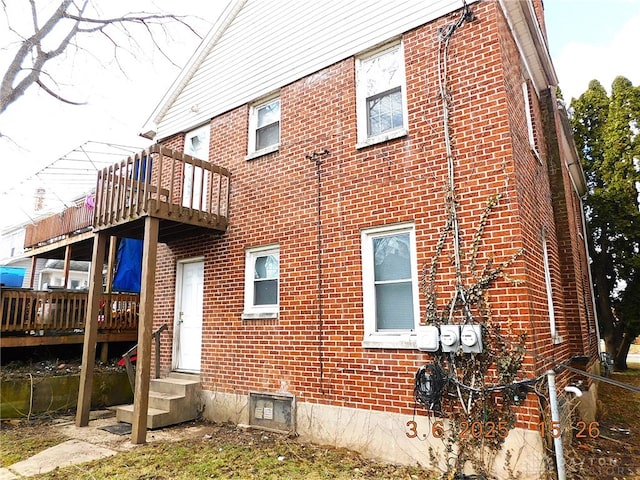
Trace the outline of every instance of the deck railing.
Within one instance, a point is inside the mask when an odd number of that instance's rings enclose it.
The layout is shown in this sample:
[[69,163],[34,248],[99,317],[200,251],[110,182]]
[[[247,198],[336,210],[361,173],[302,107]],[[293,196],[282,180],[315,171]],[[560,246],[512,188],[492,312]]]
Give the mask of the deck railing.
[[92,206],[87,204],[84,200],[80,200],[73,206],[67,208],[61,212],[39,220],[32,224],[26,226],[25,235],[24,247],[28,249],[59,240],[80,232],[89,231],[92,226],[94,212]]
[[230,172],[223,168],[168,148],[155,145],[137,154],[98,172],[94,226],[97,230],[128,222],[143,216],[150,216],[221,229],[226,228],[229,210]]
[[[58,291],[35,291],[27,289],[20,289],[2,288],[0,295],[1,331],[2,335],[9,333],[14,334],[30,332],[40,335],[75,333],[84,329],[88,296],[88,292]],[[97,320],[99,332],[119,332],[125,330],[136,330],[138,323],[139,295],[124,293],[104,293],[100,300],[100,313]]]

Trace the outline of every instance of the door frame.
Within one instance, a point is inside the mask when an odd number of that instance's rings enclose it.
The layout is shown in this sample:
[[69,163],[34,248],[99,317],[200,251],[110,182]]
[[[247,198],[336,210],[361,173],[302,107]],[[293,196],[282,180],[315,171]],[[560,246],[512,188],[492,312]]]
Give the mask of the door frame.
[[[183,285],[182,281],[184,266],[193,263],[203,263],[203,303],[204,301],[204,256],[200,256],[177,260],[175,287],[174,312],[173,326],[172,347],[171,371],[178,371],[178,352],[179,338],[176,336],[181,333],[178,327],[179,315],[179,307],[181,304]],[[202,316],[202,325],[204,322],[204,313]],[[202,341],[199,346],[202,350]],[[183,370],[186,372],[192,372],[189,370]]]

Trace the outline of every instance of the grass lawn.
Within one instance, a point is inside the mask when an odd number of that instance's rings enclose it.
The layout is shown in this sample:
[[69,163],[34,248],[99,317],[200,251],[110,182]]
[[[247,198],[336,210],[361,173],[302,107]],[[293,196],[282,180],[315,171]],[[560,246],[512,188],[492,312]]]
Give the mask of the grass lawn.
[[[120,448],[117,455],[90,463],[62,468],[30,478],[38,480],[132,480],[224,479],[228,478],[251,479],[440,479],[440,475],[418,467],[392,465],[370,461],[351,451],[302,443],[298,439],[262,431],[245,431],[228,424],[204,424],[202,432],[196,437],[149,443],[142,446]],[[598,417],[599,434],[595,438],[575,439],[565,453],[568,478],[593,479],[640,479],[640,394],[601,382],[599,386]],[[0,465],[7,466],[68,439],[46,421],[3,422],[0,432]],[[631,364],[629,371],[613,373],[611,378],[640,387],[640,364]]]
[[[228,424],[211,424],[203,423],[206,434],[197,437],[173,441],[155,442],[133,447],[114,456],[88,463],[60,468],[51,472],[30,477],[39,480],[103,480],[176,480],[237,478],[242,479],[401,479],[436,479],[428,470],[417,467],[393,465],[371,461],[352,451],[303,443],[285,435],[255,430],[245,431]],[[32,427],[3,428],[0,432],[3,462],[6,466],[65,440],[52,434],[50,438],[37,434],[38,430],[47,430],[46,424]]]

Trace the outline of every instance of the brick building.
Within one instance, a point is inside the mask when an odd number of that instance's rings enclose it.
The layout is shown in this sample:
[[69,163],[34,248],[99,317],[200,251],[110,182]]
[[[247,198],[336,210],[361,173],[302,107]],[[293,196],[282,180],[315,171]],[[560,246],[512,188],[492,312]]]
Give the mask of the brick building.
[[[176,370],[200,374],[205,418],[293,430],[308,440],[353,448],[393,461],[429,463],[427,444],[443,446],[429,434],[426,444],[411,433],[430,430],[433,420],[414,395],[416,371],[425,364],[443,363],[461,385],[466,375],[453,362],[490,354],[496,340],[525,355],[508,382],[499,383],[500,366],[494,365],[467,384],[504,387],[538,379],[554,366],[580,358],[583,368],[594,369],[597,356],[597,334],[588,269],[581,200],[586,186],[564,112],[555,96],[556,78],[546,45],[542,1],[454,1],[273,2],[233,0],[144,127],[145,135],[164,146],[214,164],[231,173],[227,226],[221,231],[175,234],[158,246],[153,307],[153,329],[167,323],[161,354],[162,372]],[[539,431],[540,401],[531,391],[513,407],[515,422],[499,454],[512,450],[516,469],[533,478],[544,468],[544,445]],[[480,354],[443,352],[446,344],[460,342],[441,329],[445,325],[479,325],[482,346],[463,338],[466,349],[480,348]],[[184,170],[183,203],[213,188],[198,166]],[[479,396],[463,392],[463,409]],[[561,387],[573,380],[566,371],[558,376]],[[504,461],[490,467],[500,472]]]

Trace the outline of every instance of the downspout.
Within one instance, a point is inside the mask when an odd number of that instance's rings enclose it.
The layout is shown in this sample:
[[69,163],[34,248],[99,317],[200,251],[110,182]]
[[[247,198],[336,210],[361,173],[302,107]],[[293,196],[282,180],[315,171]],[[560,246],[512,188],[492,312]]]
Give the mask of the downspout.
[[594,285],[591,268],[591,260],[587,238],[586,220],[584,212],[584,207],[582,198],[579,197],[581,216],[583,239],[587,262],[587,270],[589,282],[590,292],[595,329],[596,330],[597,344],[598,358],[600,358],[600,354],[602,353],[601,340],[597,310],[596,311],[597,306],[595,298]]
[[[550,405],[552,426],[557,424],[559,429],[561,428],[556,386],[555,379],[555,371],[550,369],[547,373],[549,386],[549,401]],[[559,435],[553,435],[554,448],[556,461],[557,475],[558,480],[566,480],[565,462],[564,459],[561,431]]]

